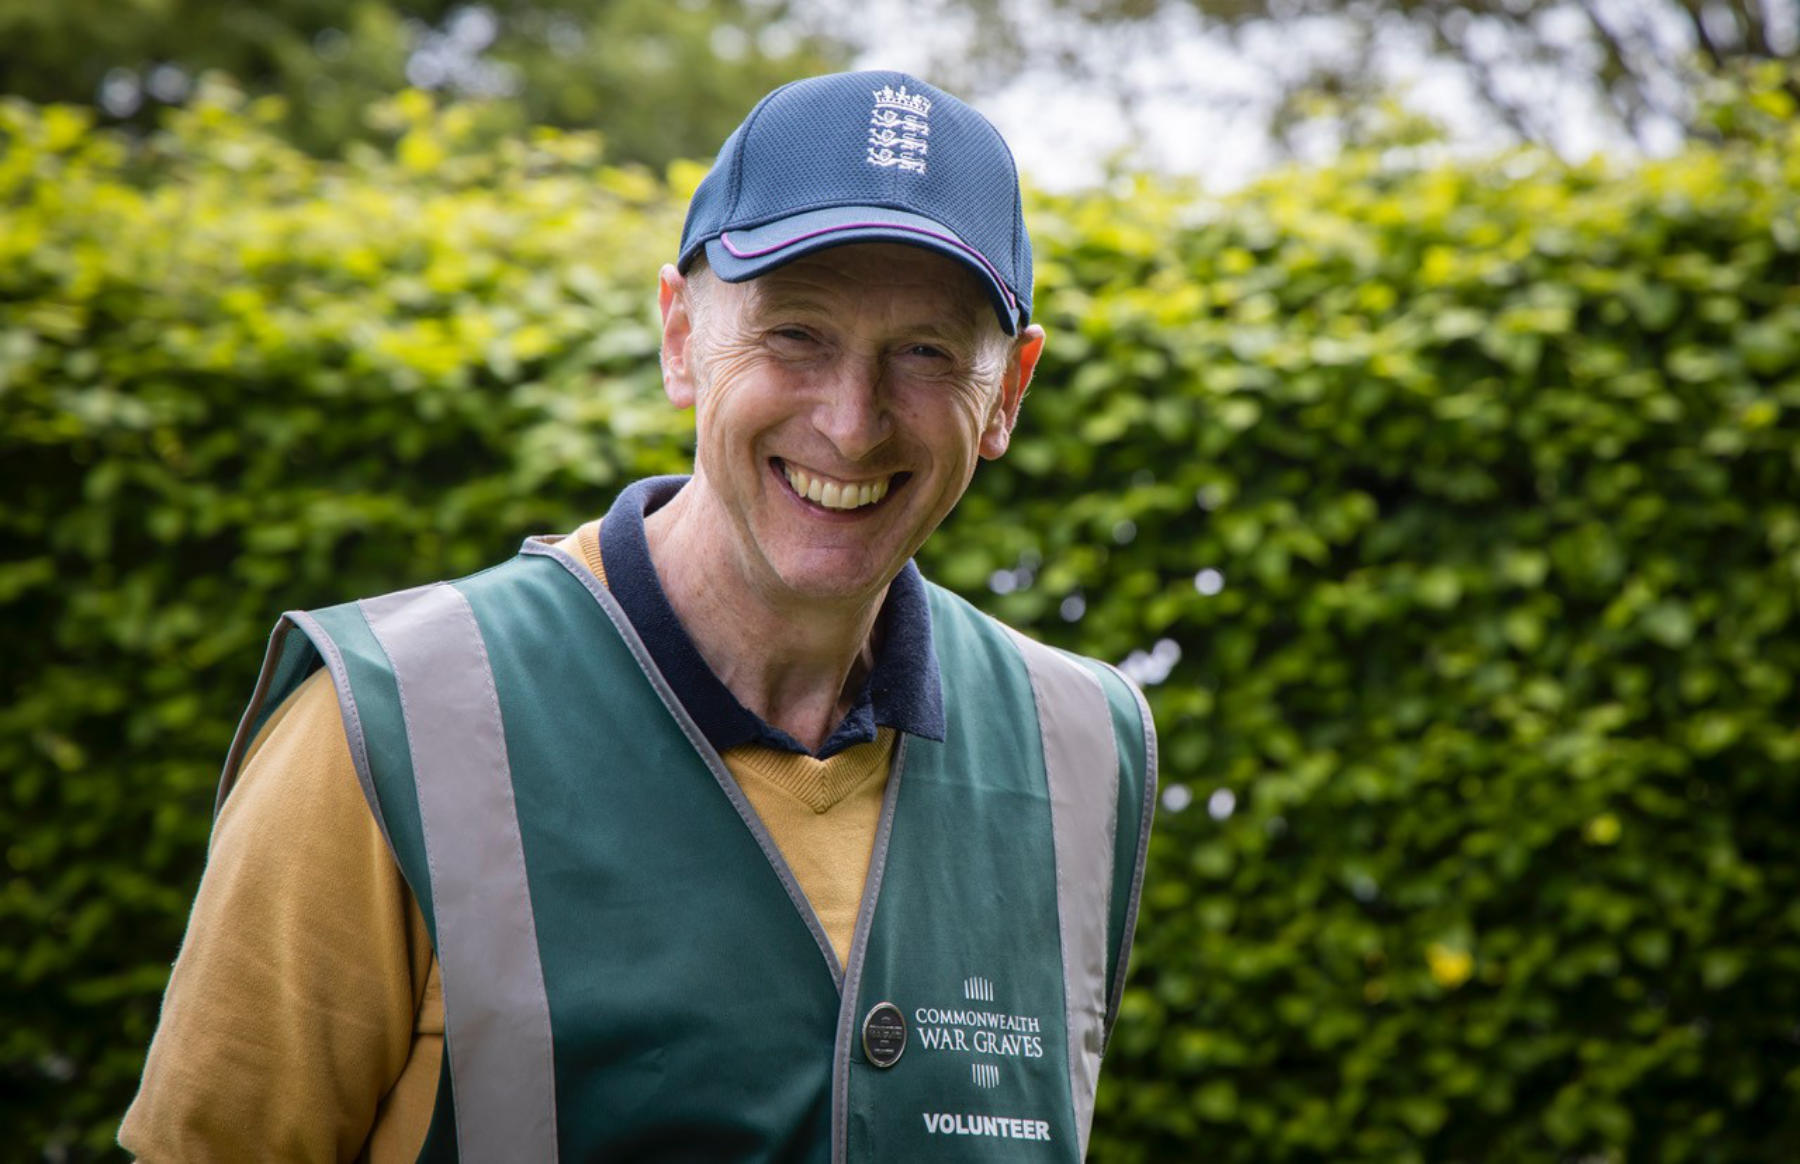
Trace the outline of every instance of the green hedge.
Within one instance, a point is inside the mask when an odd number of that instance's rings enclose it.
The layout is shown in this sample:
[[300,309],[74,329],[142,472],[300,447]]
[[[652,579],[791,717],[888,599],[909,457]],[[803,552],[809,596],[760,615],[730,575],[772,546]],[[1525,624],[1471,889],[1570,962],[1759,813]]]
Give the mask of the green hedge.
[[[1624,172],[1558,166],[1532,154],[1449,166],[1362,155],[1214,200],[1139,181],[1104,193],[1033,199],[1042,317],[1053,337],[1012,454],[987,470],[926,555],[926,570],[1045,637],[1128,663],[1146,681],[1162,729],[1164,797],[1135,964],[1098,1109],[1095,1160],[1776,1160],[1800,1155],[1800,883],[1796,860],[1800,540],[1800,133],[1772,86],[1740,101],[1728,141]],[[657,391],[652,277],[673,246],[691,167],[664,178],[603,165],[590,138],[548,133],[494,150],[469,143],[463,115],[407,96],[380,112],[395,145],[328,165],[294,154],[265,131],[280,110],[205,101],[135,147],[95,132],[72,110],[0,106],[0,734],[6,879],[0,898],[0,1120],[24,1155],[101,1150],[131,1092],[202,857],[216,768],[275,613],[466,571],[599,510],[625,479],[682,465],[689,430]]]
[[604,167],[592,139],[548,133],[494,152],[459,153],[471,123],[414,95],[379,112],[397,134],[393,150],[331,167],[294,152],[265,132],[281,113],[275,104],[202,103],[138,151],[92,131],[72,109],[0,109],[0,459],[6,483],[0,522],[0,770],[5,772],[6,891],[0,899],[0,978],[10,1015],[0,1028],[0,1128],[103,1145],[130,1096],[201,863],[218,765],[276,613],[472,570],[508,555],[527,532],[566,528],[605,505],[621,481],[683,466],[685,419],[660,406],[653,285],[681,211],[649,174]]

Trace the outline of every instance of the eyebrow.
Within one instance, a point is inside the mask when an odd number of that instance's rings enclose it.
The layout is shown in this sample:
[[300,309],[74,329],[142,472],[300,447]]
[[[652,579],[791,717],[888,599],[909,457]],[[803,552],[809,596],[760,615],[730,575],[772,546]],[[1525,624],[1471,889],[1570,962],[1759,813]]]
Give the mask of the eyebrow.
[[778,284],[760,288],[752,295],[749,306],[749,313],[754,317],[781,314],[794,311],[828,315],[833,312],[824,302],[803,292],[783,290]]

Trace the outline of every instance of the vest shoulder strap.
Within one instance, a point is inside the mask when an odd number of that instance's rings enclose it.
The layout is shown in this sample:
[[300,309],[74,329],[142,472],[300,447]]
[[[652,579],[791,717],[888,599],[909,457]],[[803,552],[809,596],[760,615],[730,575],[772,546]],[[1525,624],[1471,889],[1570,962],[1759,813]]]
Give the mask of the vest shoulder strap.
[[558,1150],[551,1020],[499,700],[486,646],[467,596],[446,582],[358,603],[364,620],[390,662],[415,775],[414,781],[435,916],[434,945],[441,964],[459,1157],[465,1161],[556,1160]]
[[[321,664],[332,674],[354,765],[375,820],[398,857],[377,790],[357,695],[392,694],[406,738],[399,748],[416,779],[417,818],[392,822],[418,841],[405,847],[425,854],[427,869],[409,872],[408,880],[429,924],[443,972],[450,1086],[455,1100],[458,1157],[467,1161],[557,1158],[554,1068],[549,1010],[497,695],[485,644],[469,601],[453,583],[436,583],[315,612],[288,611],[274,629],[259,680],[226,759],[218,803],[230,794],[250,743],[280,704]],[[455,854],[455,860],[433,860],[435,854]]]

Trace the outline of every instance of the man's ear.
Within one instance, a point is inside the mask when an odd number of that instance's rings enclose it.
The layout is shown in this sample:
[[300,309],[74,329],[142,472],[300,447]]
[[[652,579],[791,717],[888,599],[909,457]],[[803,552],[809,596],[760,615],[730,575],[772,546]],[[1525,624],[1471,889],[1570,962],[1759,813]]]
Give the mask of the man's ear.
[[659,304],[662,322],[660,357],[665,396],[679,409],[693,408],[696,397],[693,314],[689,302],[690,290],[687,280],[673,265],[665,264],[659,272]]
[[1005,453],[1009,445],[1011,435],[1045,342],[1046,334],[1041,326],[1034,324],[1025,329],[1016,340],[1010,353],[999,397],[980,437],[979,452],[984,459],[996,459]]

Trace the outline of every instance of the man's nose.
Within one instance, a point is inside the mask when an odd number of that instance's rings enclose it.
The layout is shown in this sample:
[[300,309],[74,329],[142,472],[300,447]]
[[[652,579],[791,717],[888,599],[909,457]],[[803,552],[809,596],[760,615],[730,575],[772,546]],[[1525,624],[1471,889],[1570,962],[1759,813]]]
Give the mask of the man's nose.
[[837,453],[848,461],[860,461],[879,447],[891,435],[892,421],[887,402],[882,369],[878,361],[848,361],[828,388],[815,409],[814,422],[818,430],[831,441]]

